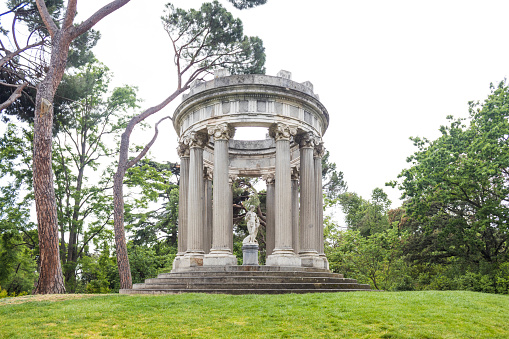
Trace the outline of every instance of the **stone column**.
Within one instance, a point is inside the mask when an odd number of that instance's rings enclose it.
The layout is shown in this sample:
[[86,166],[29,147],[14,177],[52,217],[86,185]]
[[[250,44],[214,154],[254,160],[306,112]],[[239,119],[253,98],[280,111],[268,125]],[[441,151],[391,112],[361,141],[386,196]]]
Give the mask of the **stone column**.
[[270,129],[270,135],[276,139],[276,147],[275,202],[275,248],[272,254],[267,257],[266,265],[271,266],[301,266],[300,258],[294,252],[292,246],[292,212],[291,189],[290,141],[291,137],[295,135],[297,131],[296,127],[291,126],[281,123],[276,123]]
[[300,208],[299,207],[299,171],[297,167],[292,167],[291,177],[292,187],[292,245],[295,253],[299,253],[300,246],[299,227],[299,212]]
[[187,228],[188,224],[187,220],[188,216],[188,197],[189,175],[189,162],[190,152],[188,139],[182,137],[177,148],[177,152],[180,158],[180,169],[179,192],[179,202],[178,225],[178,229],[177,233],[178,239],[178,252],[173,263],[173,269],[178,269],[181,259],[187,250]]
[[229,192],[228,190],[229,196],[228,201],[230,201],[230,206],[228,211],[229,215],[228,219],[229,221],[229,246],[232,250],[233,252],[233,184],[237,177],[236,175],[229,175]]
[[204,215],[203,212],[204,201],[203,168],[203,151],[208,139],[207,134],[193,131],[189,135],[190,156],[189,173],[188,214],[188,223],[187,250],[183,258],[181,267],[202,266],[204,253],[203,246]]
[[269,174],[263,177],[266,182],[267,187],[266,192],[267,192],[266,201],[266,239],[265,237],[266,245],[266,257],[272,253],[274,249],[275,245],[275,185],[274,174]]
[[322,178],[322,158],[325,152],[325,149],[323,145],[323,142],[319,136],[315,141],[314,156],[315,182],[315,197],[316,208],[317,240],[317,248],[319,257],[323,260],[323,268],[329,269],[329,263],[324,253],[324,237],[323,230],[324,232],[323,217],[323,201]]
[[208,126],[208,133],[214,137],[214,155],[213,196],[214,201],[213,208],[213,222],[212,247],[210,253],[205,256],[204,265],[209,266],[220,266],[237,265],[237,258],[232,254],[232,250],[230,246],[229,238],[231,236],[231,223],[229,210],[232,209],[232,201],[229,186],[229,164],[228,145],[229,139],[233,136],[234,130],[225,123]]
[[313,155],[315,138],[312,132],[307,132],[298,136],[298,140],[300,148],[300,181],[301,185],[300,206],[300,249],[299,253],[301,260],[302,266],[307,267],[323,267],[323,260],[319,259],[317,249],[316,212],[316,201],[314,165]]
[[212,168],[208,166],[204,168],[204,198],[205,196],[204,205],[204,226],[205,224],[204,233],[204,251],[207,255],[210,251],[212,243],[212,186],[213,172]]

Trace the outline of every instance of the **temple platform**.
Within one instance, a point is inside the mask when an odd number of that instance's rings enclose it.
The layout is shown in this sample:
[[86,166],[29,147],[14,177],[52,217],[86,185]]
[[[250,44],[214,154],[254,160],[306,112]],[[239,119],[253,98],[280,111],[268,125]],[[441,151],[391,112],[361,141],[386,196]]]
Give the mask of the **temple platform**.
[[293,267],[255,266],[223,266],[195,267],[180,269],[176,272],[159,274],[158,278],[146,279],[144,283],[134,284],[133,289],[123,289],[118,292],[122,294],[169,294],[192,293],[230,294],[234,295],[249,294],[275,294],[298,293],[339,292],[372,291],[369,284],[360,284],[354,279],[344,278],[342,274],[333,273],[325,269]]

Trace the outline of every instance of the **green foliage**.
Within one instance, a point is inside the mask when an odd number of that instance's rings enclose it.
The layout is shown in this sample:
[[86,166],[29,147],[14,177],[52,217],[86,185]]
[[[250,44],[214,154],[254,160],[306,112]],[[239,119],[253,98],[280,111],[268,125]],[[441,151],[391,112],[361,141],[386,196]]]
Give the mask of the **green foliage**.
[[[2,42],[4,47],[0,53],[1,57],[7,55],[8,51],[13,52],[26,46],[22,45],[17,46],[14,40],[21,44],[20,37],[15,38],[15,32],[26,31],[28,38],[25,45],[29,45],[39,42],[46,42],[41,45],[32,47],[2,66],[0,70],[0,79],[5,83],[13,85],[19,85],[27,81],[31,86],[23,91],[23,95],[3,111],[3,120],[8,121],[11,115],[22,121],[32,123],[34,118],[35,87],[46,73],[50,46],[49,39],[49,34],[40,16],[34,0],[10,0],[5,4],[14,18],[8,29],[0,27],[5,38]],[[67,63],[68,70],[82,67],[94,60],[94,56],[91,50],[97,43],[100,36],[99,31],[89,30],[80,36],[71,43]],[[79,92],[75,92],[77,96],[70,95],[66,84],[62,84],[59,88],[53,103],[55,128],[69,120],[61,108],[69,102],[81,99]],[[45,0],[46,5],[50,14],[58,26],[64,13],[64,0]],[[0,86],[0,102],[4,102],[17,88],[8,86]]]
[[[126,208],[125,218],[127,230],[133,233],[131,237],[133,244],[137,245],[152,246],[157,246],[161,243],[171,246],[177,246],[177,227],[179,194],[178,185],[178,177],[179,173],[178,164],[174,163],[162,164],[145,158],[129,169],[126,175],[125,183],[128,187],[137,188],[141,191],[131,206]],[[156,209],[148,209],[150,203],[152,203],[163,200],[162,206],[159,205]]]
[[118,291],[119,282],[115,258],[110,256],[109,246],[105,243],[103,243],[103,248],[99,255],[82,256],[79,261],[79,266],[81,270],[80,274],[81,278],[78,283],[77,293],[109,293],[113,291]]
[[337,199],[340,195],[346,192],[348,188],[346,181],[344,179],[344,175],[342,171],[337,172],[336,164],[329,161],[330,154],[327,150],[322,158],[322,175],[323,189],[326,193],[326,199],[331,200]]
[[402,258],[402,245],[405,240],[405,235],[399,235],[397,230],[393,229],[389,229],[384,231],[373,234],[367,237],[362,236],[359,231],[349,230],[345,231],[331,230],[328,231],[329,241],[326,247],[326,254],[329,259],[330,266],[332,270],[342,273],[347,277],[354,278],[361,282],[371,284],[373,289],[394,290],[409,289],[408,283],[405,279],[405,274],[406,266]]
[[368,236],[385,230],[389,228],[389,221],[387,213],[391,203],[386,193],[381,188],[375,188],[372,193],[372,196],[370,201],[365,200],[355,193],[346,192],[340,195],[336,200],[332,201],[333,205],[336,201],[340,204],[345,215],[345,222],[349,229],[358,230],[362,236]]
[[18,294],[15,292],[8,293],[8,291],[4,289],[3,290],[0,284],[0,299],[4,298],[13,297],[18,297],[27,295],[29,294],[25,291],[21,292]]
[[0,176],[1,180],[0,195],[0,284],[6,288],[9,295],[32,291],[36,277],[36,265],[34,259],[38,252],[38,240],[36,226],[30,219],[30,211],[33,194],[28,191],[32,186],[31,176],[32,172],[31,163],[31,144],[32,134],[30,130],[13,124],[8,124],[5,133],[0,138]]
[[235,8],[243,10],[241,9],[252,8],[261,5],[265,4],[268,1],[266,0],[227,0],[232,3]]
[[505,81],[496,86],[491,86],[491,93],[483,103],[470,103],[470,115],[468,124],[463,120],[450,118],[450,125],[440,127],[441,137],[434,141],[418,138],[411,138],[418,149],[408,160],[412,167],[401,172],[402,181],[400,185],[404,197],[408,198],[407,209],[409,215],[415,220],[426,235],[436,234],[436,240],[450,256],[459,256],[472,263],[485,262],[502,262],[508,259],[507,253],[509,232],[507,220],[509,219],[509,183],[507,179],[509,174],[509,89]]
[[[195,79],[203,71],[209,72],[217,68],[228,68],[231,73],[240,74],[261,74],[265,73],[265,54],[262,40],[256,37],[250,37],[244,36],[242,23],[239,19],[235,19],[219,2],[215,1],[211,3],[203,3],[200,10],[191,9],[188,11],[175,7],[171,4],[167,4],[164,16],[162,17],[163,25],[174,45],[175,53],[175,62],[179,68],[180,76],[192,68],[190,79]],[[241,1],[246,4],[252,1]]]

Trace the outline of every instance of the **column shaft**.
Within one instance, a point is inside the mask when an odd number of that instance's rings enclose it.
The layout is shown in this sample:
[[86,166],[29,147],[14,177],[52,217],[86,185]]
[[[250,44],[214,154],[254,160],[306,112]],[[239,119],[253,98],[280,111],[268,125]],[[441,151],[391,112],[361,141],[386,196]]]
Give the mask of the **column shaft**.
[[214,136],[214,162],[213,185],[213,209],[212,242],[212,247],[209,254],[205,256],[204,265],[211,266],[220,266],[237,265],[236,257],[232,253],[232,249],[233,243],[230,245],[230,237],[233,242],[232,227],[232,195],[229,183],[229,164],[228,141],[233,134],[233,130],[226,124],[208,125],[208,133]]
[[286,251],[292,251],[292,240],[291,233],[292,229],[291,225],[292,219],[291,188],[290,150],[290,141],[282,139],[277,141],[276,142],[276,171],[275,194],[275,250]]
[[317,250],[319,255],[324,255],[324,248],[323,225],[323,202],[322,179],[322,165],[321,158],[315,156],[314,160],[315,174],[315,196],[316,212],[317,236]]
[[270,133],[276,138],[275,191],[275,248],[273,252],[267,259],[266,264],[270,266],[300,266],[301,262],[299,257],[295,255],[292,246],[292,199],[291,190],[290,139],[296,132],[296,128],[281,123],[272,126]]
[[316,212],[317,234],[317,248],[319,256],[323,262],[323,268],[327,269],[329,268],[329,264],[324,252],[324,237],[323,230],[324,232],[323,217],[323,200],[322,177],[322,158],[325,152],[321,139],[317,139],[316,146],[314,152],[315,184],[316,182],[315,191]]
[[187,222],[188,215],[188,198],[189,176],[189,156],[181,156],[180,169],[179,194],[179,204],[178,227],[178,256],[182,255],[186,252],[187,248],[187,233],[188,221]]
[[296,168],[293,168],[292,179],[292,238],[292,245],[295,253],[299,253],[300,246],[299,225],[299,183],[298,172]]
[[275,246],[275,187],[274,176],[270,174],[270,178],[269,175],[266,180],[267,185],[266,208],[266,256],[272,254]]
[[229,245],[233,252],[233,181],[236,180],[232,177],[230,177],[229,189],[228,193],[229,193],[228,201],[230,202],[230,206],[228,212],[228,227],[229,233],[228,237],[229,243],[228,241]]
[[205,188],[204,197],[205,197],[204,204],[204,217],[205,221],[204,222],[205,226],[204,233],[204,250],[205,254],[209,253],[211,248],[212,242],[212,181],[210,176],[211,174],[210,172],[211,170],[208,166],[205,171],[204,182],[204,190]]
[[214,179],[213,196],[214,200],[213,213],[213,240],[212,251],[226,251],[231,254],[231,249],[229,246],[229,228],[230,224],[229,219],[230,215],[229,210],[231,207],[229,182],[228,173],[228,140],[215,140],[214,149]]
[[301,183],[300,208],[300,234],[301,246],[299,254],[304,255],[317,255],[316,229],[316,225],[315,208],[316,210],[315,198],[316,194],[314,185],[315,177],[314,172],[313,149],[312,145],[310,146],[301,147],[300,154],[300,179]]
[[190,152],[189,186],[188,203],[188,248],[187,253],[192,253],[203,254],[203,237],[204,219],[203,210],[204,198],[203,175],[203,148],[199,147],[191,147]]

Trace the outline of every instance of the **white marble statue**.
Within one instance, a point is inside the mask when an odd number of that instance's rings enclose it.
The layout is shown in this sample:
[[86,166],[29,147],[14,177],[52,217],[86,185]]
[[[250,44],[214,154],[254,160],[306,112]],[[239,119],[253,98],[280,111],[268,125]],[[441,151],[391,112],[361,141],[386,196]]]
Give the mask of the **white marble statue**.
[[246,221],[249,234],[243,241],[243,244],[256,244],[258,243],[256,239],[256,238],[260,223],[257,214],[253,211],[255,210],[255,206],[251,206],[246,214],[245,219]]

